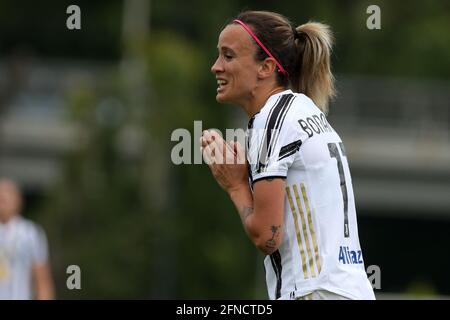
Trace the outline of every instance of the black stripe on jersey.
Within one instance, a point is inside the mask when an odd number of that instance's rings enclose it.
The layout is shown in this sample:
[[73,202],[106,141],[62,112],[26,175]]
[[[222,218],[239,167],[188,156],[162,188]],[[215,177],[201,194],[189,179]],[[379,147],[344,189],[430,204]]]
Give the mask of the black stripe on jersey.
[[[265,132],[265,136],[263,139],[261,146],[261,151],[259,154],[259,162],[257,172],[259,172],[266,167],[269,158],[270,158],[272,150],[272,146],[274,146],[283,122],[294,96],[293,94],[284,94],[279,100],[276,106],[272,109],[270,114],[266,123]],[[267,146],[264,150],[264,143]]]
[[[275,126],[275,127],[280,129],[280,130],[274,132],[279,135],[280,134],[281,127],[283,126],[284,120],[285,119],[290,107],[291,107],[293,100],[294,102],[295,96],[293,95],[293,99],[291,99],[292,97],[289,97],[289,101],[287,103],[288,106],[284,108],[280,116],[277,121],[277,123]],[[274,145],[276,142],[276,139],[274,139],[275,141]],[[281,119],[281,123],[280,121]],[[278,139],[278,136],[277,137]]]
[[[273,105],[269,112],[269,114],[267,118],[266,117],[266,122],[264,128],[267,128],[269,120],[270,119],[274,109],[277,107],[280,101],[280,99],[284,96],[279,96],[276,101]],[[265,135],[260,145],[259,146],[257,159],[261,159],[262,156],[261,153],[263,151],[264,145],[265,144],[267,140],[263,140],[266,139],[267,139],[267,135]],[[257,168],[257,172],[260,172],[260,170],[263,165],[259,162]],[[252,128],[253,126],[253,121],[252,123]],[[267,150],[265,150],[266,152],[267,154]]]
[[254,128],[253,127],[253,126],[255,119],[256,115],[260,112],[258,112],[250,118],[248,122],[247,128],[250,129]]
[[253,186],[254,182],[253,180],[251,168],[250,164],[247,163],[248,178],[250,187],[253,192]]
[[284,180],[288,177],[284,176],[275,175],[273,176],[266,176],[262,177],[252,180],[251,179],[252,187],[257,181],[273,179],[279,178]]
[[278,299],[281,297],[282,278],[281,274],[282,272],[281,255],[279,251],[280,250],[277,250],[271,254],[270,257],[273,268],[276,275],[277,281],[276,287],[275,298]]
[[282,147],[279,154],[279,160],[283,159],[291,155],[296,153],[299,149],[302,143],[302,141],[301,140],[297,140],[287,145]]
[[[279,131],[283,122],[288,109],[289,103],[293,96],[293,94],[287,94],[282,96],[282,103],[280,100],[280,105],[276,109],[272,115],[269,121],[266,132],[267,136],[267,142],[268,158],[270,157],[273,145],[276,143],[276,137],[278,137]],[[283,100],[284,97],[284,102]]]
[[343,142],[341,142],[339,143],[340,147],[340,148],[344,157],[346,156],[346,152]]
[[284,95],[280,96],[279,96],[274,104],[271,109],[267,118],[266,119],[265,128],[267,128],[269,120],[271,117],[274,110],[278,105],[280,101],[281,97],[282,99]]
[[[250,146],[250,142],[252,138],[252,131],[255,119],[256,113],[249,121],[248,123],[246,135],[246,145],[245,143],[246,150],[245,154],[247,155],[249,154]],[[251,187],[253,184],[252,177],[252,173],[250,163],[249,164],[250,161],[247,162],[247,166],[249,181]]]

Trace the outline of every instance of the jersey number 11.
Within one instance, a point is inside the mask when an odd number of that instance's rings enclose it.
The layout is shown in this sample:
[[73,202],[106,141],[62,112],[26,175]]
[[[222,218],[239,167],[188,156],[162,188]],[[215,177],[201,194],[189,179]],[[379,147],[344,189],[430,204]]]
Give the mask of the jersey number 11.
[[[341,156],[338,149],[337,143],[328,143],[329,152],[331,157],[337,159],[337,164],[340,180],[340,185],[342,193],[344,206],[344,236],[349,237],[348,209],[348,195],[345,177]],[[339,145],[343,156],[346,156],[344,147],[342,142],[340,142]]]

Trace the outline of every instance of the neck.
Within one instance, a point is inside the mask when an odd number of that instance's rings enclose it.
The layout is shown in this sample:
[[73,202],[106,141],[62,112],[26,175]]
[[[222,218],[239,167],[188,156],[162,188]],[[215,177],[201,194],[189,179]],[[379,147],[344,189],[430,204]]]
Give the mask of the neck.
[[[269,90],[260,90],[263,88],[256,88],[252,93],[251,98],[248,102],[241,105],[244,110],[250,118],[260,111],[270,97],[271,96],[287,89],[281,86],[276,87]],[[260,92],[263,91],[263,93]]]
[[9,219],[5,217],[6,218],[0,217],[0,224],[4,224],[8,223]]
[[0,216],[0,222],[1,224],[5,224],[12,220],[14,216],[12,215],[8,215],[4,216]]

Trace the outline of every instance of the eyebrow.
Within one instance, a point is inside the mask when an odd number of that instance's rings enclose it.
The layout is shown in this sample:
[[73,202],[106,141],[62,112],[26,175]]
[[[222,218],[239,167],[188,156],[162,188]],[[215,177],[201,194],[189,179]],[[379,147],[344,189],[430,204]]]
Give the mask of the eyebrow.
[[229,47],[225,46],[221,47],[221,49],[218,45],[217,47],[218,51],[232,51],[230,52],[235,53],[235,51]]

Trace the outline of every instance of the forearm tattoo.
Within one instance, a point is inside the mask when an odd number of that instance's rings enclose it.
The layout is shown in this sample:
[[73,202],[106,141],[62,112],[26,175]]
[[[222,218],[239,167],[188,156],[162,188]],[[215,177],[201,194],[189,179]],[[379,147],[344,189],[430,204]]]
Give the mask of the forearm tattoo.
[[280,234],[281,226],[277,226],[273,225],[271,227],[272,235],[271,239],[267,240],[266,242],[266,246],[269,250],[270,249],[276,248],[276,241]]

